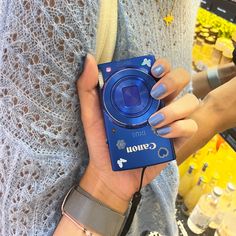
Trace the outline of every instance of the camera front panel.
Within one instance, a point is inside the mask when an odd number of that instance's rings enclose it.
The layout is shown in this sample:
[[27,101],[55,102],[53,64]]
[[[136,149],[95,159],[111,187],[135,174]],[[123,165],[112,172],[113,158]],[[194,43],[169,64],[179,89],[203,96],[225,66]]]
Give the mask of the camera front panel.
[[146,56],[128,59],[99,65],[100,75],[99,82],[101,103],[104,117],[104,121],[112,168],[114,171],[131,169],[158,164],[170,161],[175,159],[175,155],[172,140],[160,137],[152,127],[148,124],[148,118],[154,113],[162,107],[164,103],[162,101],[153,99],[149,94],[156,81],[151,75],[151,67],[155,60],[153,55]]

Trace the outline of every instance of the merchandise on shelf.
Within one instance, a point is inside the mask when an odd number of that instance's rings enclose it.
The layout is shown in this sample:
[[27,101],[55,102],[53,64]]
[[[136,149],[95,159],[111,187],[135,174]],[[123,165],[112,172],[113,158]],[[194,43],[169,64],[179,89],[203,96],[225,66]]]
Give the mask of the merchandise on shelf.
[[195,172],[197,168],[195,163],[190,163],[188,171],[183,175],[180,181],[178,192],[177,200],[178,202],[182,202],[184,197],[191,188],[193,184],[193,177]]
[[198,71],[206,70],[209,67],[215,66],[219,64],[224,64],[232,61],[232,53],[234,48],[233,43],[236,37],[236,25],[232,23],[227,21],[220,17],[203,9],[200,8],[198,14],[198,20],[196,24],[194,45],[193,46],[193,65],[195,70]]
[[216,213],[212,219],[209,225],[209,227],[215,229],[219,227],[225,215],[231,208],[233,200],[233,196],[235,191],[235,187],[232,183],[228,183],[226,188],[223,194],[219,200],[218,208]]
[[[209,217],[210,211],[205,215],[201,212],[203,218],[199,217],[194,217],[189,224],[193,232],[203,232],[210,222],[211,228],[219,228],[221,224],[219,224],[226,216],[228,211],[236,208],[236,193],[235,189],[236,183],[236,153],[220,135],[216,135],[202,148],[192,155],[184,162],[179,166],[180,174],[180,185],[179,198],[182,202],[181,210],[186,215],[193,214],[195,208],[199,201],[203,195],[207,196],[216,187],[223,189],[225,189],[219,201],[215,215],[211,214],[211,218],[208,218],[208,222],[201,221],[204,217]],[[199,230],[197,225],[193,226],[194,222],[199,218],[202,225]],[[224,228],[220,229],[218,235],[225,235],[221,232],[227,227],[225,225]],[[196,185],[196,179],[200,179]],[[187,174],[190,170],[191,174]],[[187,189],[183,189],[185,185]],[[196,224],[200,226],[200,223]],[[226,225],[228,224],[226,220]]]
[[189,217],[187,222],[188,226],[191,230],[193,232],[197,234],[201,234],[202,233],[207,229],[208,225],[213,217],[214,217],[217,211],[217,206],[219,202],[220,196],[222,195],[223,191],[222,189],[218,187],[214,187],[213,191],[209,194],[206,194],[202,196],[193,210]]
[[203,192],[207,182],[207,178],[204,176],[200,176],[198,181],[197,184],[192,187],[189,191],[184,198],[184,201],[181,208],[182,212],[186,215],[189,215],[192,211],[195,206],[202,195]]
[[220,226],[216,231],[214,236],[235,236],[236,228],[236,209],[231,209],[231,211],[226,214]]

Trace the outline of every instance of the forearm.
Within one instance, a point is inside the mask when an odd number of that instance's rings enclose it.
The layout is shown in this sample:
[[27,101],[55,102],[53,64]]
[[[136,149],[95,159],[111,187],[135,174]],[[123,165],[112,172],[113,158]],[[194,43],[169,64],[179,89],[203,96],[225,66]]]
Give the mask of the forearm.
[[[201,72],[197,73],[192,77],[193,92],[198,98],[202,98],[206,96],[212,89],[209,84],[206,71]],[[229,63],[227,64],[218,66],[218,72],[221,85],[225,83],[234,77],[236,76],[236,66],[233,64],[235,63]]]
[[[84,175],[79,184],[81,188],[82,188],[87,192],[90,194],[95,198],[100,201],[105,205],[114,210],[122,214],[125,213],[128,207],[129,203],[129,201],[131,198],[127,200],[122,198],[113,192],[112,189],[108,188],[108,187],[104,181],[100,179],[94,168],[87,168],[87,169]],[[116,186],[111,186],[114,187]]]
[[198,131],[181,147],[177,153],[177,158],[178,164],[181,164],[187,157],[200,148],[210,140],[215,134],[236,126],[236,98],[235,94],[236,88],[236,76],[224,84],[216,89],[210,92],[203,100],[201,104],[197,110],[190,117],[195,120],[198,126]]
[[[129,201],[124,200],[119,197],[110,190],[103,182],[96,173],[95,171],[94,171],[89,168],[88,167],[79,184],[81,188],[108,207],[119,213],[123,214],[127,210],[129,202]],[[83,230],[86,226],[81,225],[80,222],[75,223],[70,219],[66,216],[63,216],[59,223],[55,232],[54,231],[54,236],[62,236],[66,235],[71,236],[84,236],[85,234]],[[98,233],[94,232],[91,233],[95,236],[99,235]]]
[[178,165],[179,165],[184,161],[193,153],[200,149],[203,146],[214,136],[216,131],[215,130],[214,122],[209,121],[209,113],[214,114],[214,109],[207,104],[201,104],[199,108],[192,114],[191,118],[195,120],[198,126],[198,129],[196,133],[186,141],[182,147],[176,152],[176,157]]
[[218,70],[220,81],[221,79],[221,84],[223,84],[227,82],[232,79],[232,78],[236,76],[236,65],[232,62],[233,63],[223,64],[225,65],[220,65]]

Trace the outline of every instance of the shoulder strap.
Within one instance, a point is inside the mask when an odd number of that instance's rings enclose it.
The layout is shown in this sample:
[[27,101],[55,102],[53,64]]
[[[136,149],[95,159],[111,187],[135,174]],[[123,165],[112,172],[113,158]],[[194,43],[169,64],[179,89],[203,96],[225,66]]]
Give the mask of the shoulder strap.
[[100,12],[99,16],[97,32],[96,47],[96,59],[97,63],[111,62],[115,48],[117,31],[118,6],[117,0],[100,0]]

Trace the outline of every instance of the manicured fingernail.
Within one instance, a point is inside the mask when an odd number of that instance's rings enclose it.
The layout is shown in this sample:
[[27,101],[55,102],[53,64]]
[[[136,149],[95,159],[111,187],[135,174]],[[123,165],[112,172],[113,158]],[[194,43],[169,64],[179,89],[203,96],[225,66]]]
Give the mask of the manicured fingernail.
[[161,113],[159,113],[155,115],[150,117],[148,120],[148,121],[151,126],[155,126],[161,122],[165,119],[164,115]]
[[159,65],[155,67],[152,69],[152,74],[156,77],[162,76],[161,75],[164,71],[164,67],[161,65]]
[[165,135],[171,132],[171,127],[167,126],[156,130],[156,133],[159,135]]
[[167,90],[166,89],[165,85],[163,84],[159,84],[158,86],[152,89],[150,93],[152,97],[156,99],[157,98],[158,98],[164,94],[165,94]]

